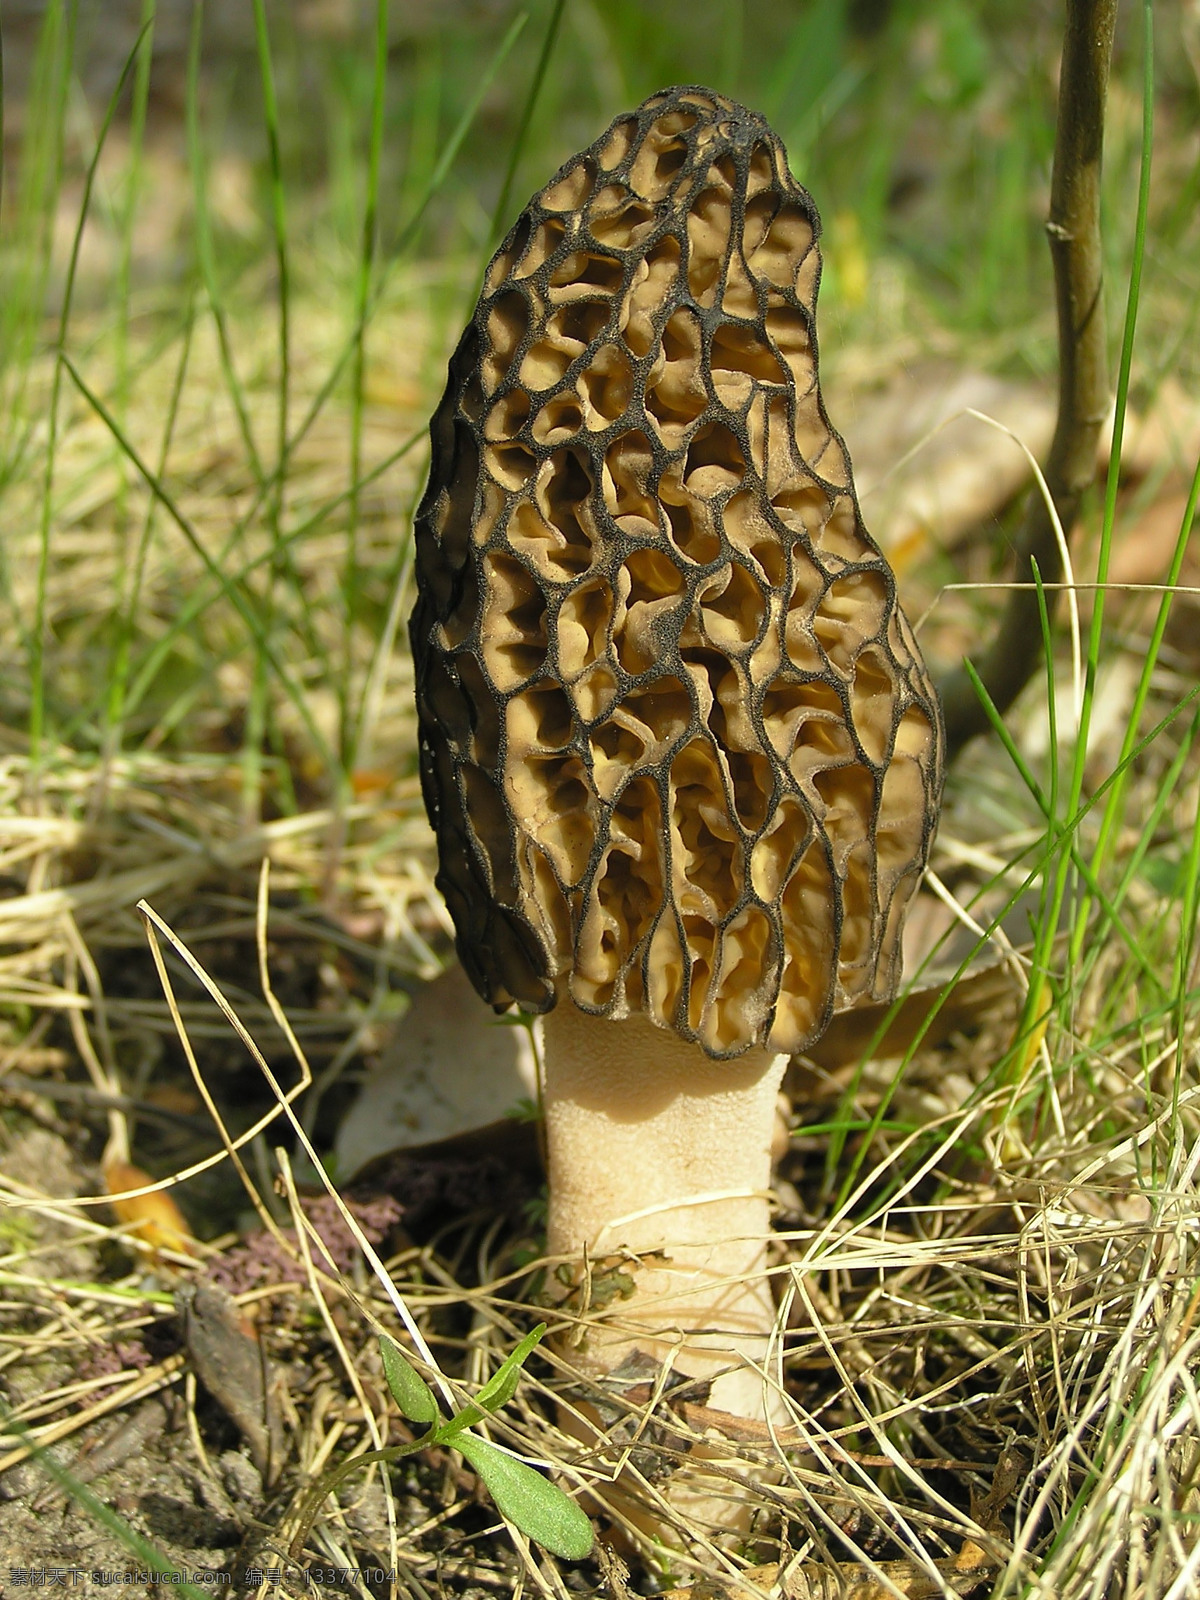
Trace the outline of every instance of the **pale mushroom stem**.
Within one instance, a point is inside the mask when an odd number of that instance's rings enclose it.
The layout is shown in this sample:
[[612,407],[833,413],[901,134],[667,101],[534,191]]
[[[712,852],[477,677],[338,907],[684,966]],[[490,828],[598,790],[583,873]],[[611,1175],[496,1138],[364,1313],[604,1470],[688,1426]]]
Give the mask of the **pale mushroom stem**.
[[[599,1277],[604,1258],[626,1255],[617,1268],[635,1278],[633,1296],[613,1299],[592,1317],[575,1359],[594,1374],[613,1372],[638,1351],[691,1377],[715,1378],[707,1404],[739,1416],[758,1418],[777,1412],[762,1376],[775,1314],[766,1268],[771,1158],[778,1092],[787,1057],[756,1048],[723,1062],[638,1014],[618,1022],[589,1016],[564,999],[544,1020],[546,1129],[549,1161],[548,1251],[576,1262],[586,1256]],[[663,1255],[637,1266],[633,1258],[659,1250]]]

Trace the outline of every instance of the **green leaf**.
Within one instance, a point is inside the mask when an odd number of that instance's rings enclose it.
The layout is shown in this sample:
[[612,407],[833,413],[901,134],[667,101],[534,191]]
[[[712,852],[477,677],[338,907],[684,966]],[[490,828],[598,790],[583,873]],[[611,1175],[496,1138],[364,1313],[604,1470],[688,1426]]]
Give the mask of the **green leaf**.
[[524,1533],[553,1554],[565,1559],[582,1560],[590,1554],[594,1540],[592,1525],[579,1505],[551,1482],[529,1467],[476,1435],[465,1431],[453,1440],[454,1445],[477,1472],[502,1515]]
[[482,1387],[472,1403],[455,1415],[442,1431],[442,1442],[450,1440],[461,1430],[483,1419],[485,1414],[495,1412],[510,1401],[517,1390],[521,1367],[547,1330],[544,1321],[526,1335],[489,1381]]
[[431,1425],[439,1420],[439,1412],[433,1392],[417,1373],[397,1345],[386,1336],[381,1336],[379,1341],[384,1371],[390,1391],[404,1417]]

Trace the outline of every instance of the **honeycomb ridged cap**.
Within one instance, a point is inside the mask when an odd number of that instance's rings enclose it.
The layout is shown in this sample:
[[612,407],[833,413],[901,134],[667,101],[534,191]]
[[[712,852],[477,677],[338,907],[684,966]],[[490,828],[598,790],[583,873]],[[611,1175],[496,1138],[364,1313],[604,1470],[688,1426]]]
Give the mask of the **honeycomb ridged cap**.
[[493,1006],[548,1011],[566,994],[583,1010],[615,1018],[640,1009],[717,1057],[757,1045],[795,1052],[821,1033],[833,1009],[891,996],[898,978],[900,923],[928,856],[942,781],[941,713],[886,562],[862,525],[846,449],[826,418],[817,375],[818,211],[789,173],[784,147],[760,116],[702,87],[657,93],[567,164],[529,203],[493,259],[432,425],[432,466],[416,525],[418,599],[412,618],[423,792],[439,845],[438,885],[455,922],[459,955],[476,988]]

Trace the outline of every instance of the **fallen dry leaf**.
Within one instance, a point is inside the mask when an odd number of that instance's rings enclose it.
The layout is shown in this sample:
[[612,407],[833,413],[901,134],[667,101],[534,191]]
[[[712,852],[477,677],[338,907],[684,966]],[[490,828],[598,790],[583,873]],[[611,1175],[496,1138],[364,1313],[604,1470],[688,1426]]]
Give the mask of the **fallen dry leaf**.
[[[1161,583],[1166,579],[1176,546],[1188,499],[1187,494],[1179,493],[1159,499],[1144,511],[1132,526],[1118,534],[1109,567],[1108,582],[1113,585]],[[1186,561],[1192,558],[1195,531],[1193,527]]]
[[[838,397],[837,413],[855,465],[855,478],[866,523],[898,572],[912,566],[933,547],[946,547],[1002,509],[1032,477],[1027,459],[1014,441],[983,421],[961,414],[969,408],[984,413],[1015,433],[1039,460],[1049,445],[1056,413],[1052,395],[1040,386],[1016,382],[969,369],[928,362],[906,370],[881,390]],[[911,460],[903,458],[919,445]]]
[[132,1234],[157,1251],[171,1251],[190,1255],[195,1253],[195,1239],[180,1209],[168,1192],[157,1192],[125,1198],[125,1194],[154,1183],[154,1179],[139,1167],[114,1159],[105,1165],[104,1176],[112,1207],[118,1221]]
[[[921,1047],[931,1049],[943,1044],[955,1033],[969,1031],[1013,1002],[1018,992],[1009,965],[998,961],[968,973],[947,988],[947,982],[935,980],[908,993],[872,1053],[873,1059],[890,1059],[906,1054],[927,1022],[928,1026],[921,1038]],[[829,1073],[859,1061],[872,1042],[891,1006],[877,1003],[835,1014],[824,1034],[804,1052],[804,1059]]]
[[287,1450],[278,1390],[279,1378],[273,1373],[252,1324],[243,1317],[235,1299],[223,1290],[205,1282],[181,1287],[174,1300],[183,1321],[188,1356],[198,1379],[236,1425],[246,1441],[253,1462],[266,1488],[270,1488],[278,1478]]
[[537,1079],[533,1048],[525,1028],[500,1021],[475,992],[461,967],[456,964],[418,992],[378,1065],[367,1074],[357,1098],[339,1127],[335,1147],[339,1175],[347,1180],[380,1155],[453,1139],[499,1121],[523,1100],[536,1100]]
[[[1140,413],[1130,406],[1126,412],[1122,443],[1121,481],[1140,481],[1156,471],[1175,471],[1190,476],[1200,447],[1200,401],[1172,374],[1165,378],[1145,411]],[[1114,420],[1111,415],[1106,421],[1098,443],[1097,471],[1100,476],[1106,473],[1110,454]]]

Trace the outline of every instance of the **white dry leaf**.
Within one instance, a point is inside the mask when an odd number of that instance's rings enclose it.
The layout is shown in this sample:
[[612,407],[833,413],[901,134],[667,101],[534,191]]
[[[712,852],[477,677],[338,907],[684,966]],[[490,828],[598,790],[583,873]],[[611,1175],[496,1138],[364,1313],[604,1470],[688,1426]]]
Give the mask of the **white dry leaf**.
[[1053,432],[1055,411],[1052,393],[1041,386],[930,361],[907,368],[876,391],[859,391],[836,397],[836,411],[855,466],[855,478],[865,521],[898,572],[925,556],[931,545],[946,546],[1003,508],[1030,478],[1028,461],[1013,439],[964,412],[980,411],[1014,433],[1035,456],[1042,459]]
[[499,1121],[521,1102],[537,1099],[536,1059],[527,1029],[500,1020],[476,994],[461,967],[456,964],[418,992],[378,1065],[367,1074],[358,1097],[342,1122],[335,1144],[338,1176],[348,1178],[377,1156],[462,1135]]

